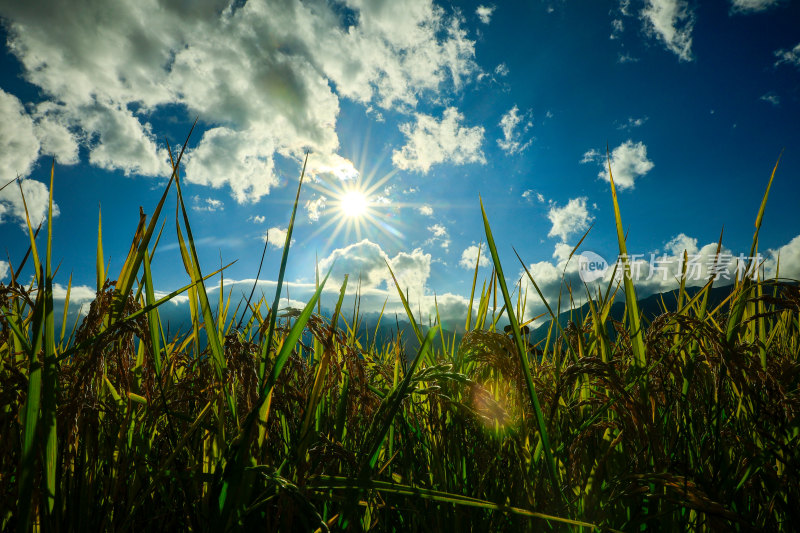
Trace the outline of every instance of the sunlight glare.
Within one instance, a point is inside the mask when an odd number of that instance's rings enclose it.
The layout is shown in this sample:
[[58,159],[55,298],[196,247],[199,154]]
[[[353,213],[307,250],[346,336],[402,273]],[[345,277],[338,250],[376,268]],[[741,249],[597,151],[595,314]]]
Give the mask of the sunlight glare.
[[357,190],[352,190],[342,195],[340,202],[340,209],[345,216],[349,218],[358,218],[362,216],[367,212],[368,202],[364,193]]

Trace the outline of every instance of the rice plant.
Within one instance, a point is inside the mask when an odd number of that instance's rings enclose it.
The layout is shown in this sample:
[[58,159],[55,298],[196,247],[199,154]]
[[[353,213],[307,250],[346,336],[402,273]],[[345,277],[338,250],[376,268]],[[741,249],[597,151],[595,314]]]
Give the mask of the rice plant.
[[[150,218],[142,213],[126,259],[115,281],[104,268],[101,223],[97,235],[97,294],[87,314],[73,327],[66,322],[69,290],[61,324],[56,325],[53,293],[52,208],[47,217],[44,255],[37,246],[37,231],[28,223],[31,246],[0,290],[0,433],[0,522],[3,530],[44,531],[235,530],[245,528],[285,531],[372,530],[380,531],[699,530],[792,530],[800,520],[799,396],[800,290],[792,280],[741,277],[723,304],[710,309],[707,298],[714,280],[690,298],[682,278],[676,305],[651,322],[642,319],[628,265],[623,263],[623,281],[595,294],[586,289],[590,316],[563,329],[557,319],[561,306],[545,300],[530,272],[526,276],[548,310],[551,331],[541,345],[530,345],[519,299],[515,302],[498,256],[488,214],[481,208],[494,272],[479,290],[476,264],[465,334],[459,342],[444,335],[438,323],[422,328],[392,272],[410,327],[383,344],[364,342],[358,334],[358,316],[347,321],[342,311],[348,279],[342,283],[334,312],[322,315],[318,297],[331,279],[321,272],[315,294],[302,310],[281,312],[278,307],[303,174],[290,218],[274,302],[245,300],[233,313],[221,290],[217,308],[212,308],[206,287],[217,274],[200,266],[181,188],[180,153],[173,158],[173,174]],[[150,268],[167,215],[163,209],[171,188],[178,193],[174,223],[188,284],[157,300]],[[177,333],[166,332],[158,308],[181,293],[189,296],[191,329]],[[621,213],[612,178],[611,185],[620,253],[626,252]],[[625,293],[625,320],[615,322],[608,313],[619,289]],[[755,256],[769,185],[757,215],[751,255]],[[508,333],[496,328],[501,314],[509,324]],[[493,301],[503,307],[492,317]]]

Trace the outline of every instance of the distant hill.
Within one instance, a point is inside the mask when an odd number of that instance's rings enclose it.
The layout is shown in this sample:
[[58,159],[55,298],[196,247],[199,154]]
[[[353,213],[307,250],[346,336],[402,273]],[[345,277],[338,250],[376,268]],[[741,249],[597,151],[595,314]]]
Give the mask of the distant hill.
[[[677,310],[678,290],[661,293],[657,293],[638,301],[639,310],[647,324],[666,311],[673,312]],[[573,310],[562,312],[559,316],[559,322],[564,329],[570,321],[579,322],[591,314],[589,304],[587,303]],[[720,287],[712,287],[708,300],[708,310],[713,309],[726,299],[730,294],[733,288],[732,284]],[[613,320],[622,321],[625,313],[625,300],[619,299],[612,305],[608,316]],[[530,340],[533,345],[546,338],[549,326],[549,321],[530,332]],[[686,287],[686,294],[689,299],[697,294],[703,287]]]
[[[392,316],[384,315],[378,324],[378,313],[362,315],[355,338],[363,348],[374,345],[379,347],[397,338],[398,332],[402,335],[403,349],[406,359],[414,358],[420,348],[420,344],[409,321],[403,316]],[[639,300],[638,305],[646,324],[664,312],[664,305],[667,311],[676,311],[678,290],[655,294]],[[577,308],[561,312],[559,316],[559,323],[565,329],[570,321],[580,322],[591,313],[587,303]],[[458,347],[464,334],[463,325],[455,331],[446,329],[433,340],[437,351],[442,345],[442,334],[447,343],[451,347],[454,338]],[[709,297],[708,308],[713,309],[728,297],[734,285],[712,288]],[[531,344],[537,344],[546,338],[550,322],[549,320],[529,332],[529,340]],[[612,320],[623,321],[625,310],[625,300],[618,297],[618,301],[612,304],[609,316]],[[187,331],[188,324],[184,324],[185,317],[172,316],[169,322],[171,331]],[[700,288],[691,287],[686,289],[687,297],[691,298],[699,292]],[[504,317],[498,323],[498,329],[501,333],[508,322]],[[418,324],[423,335],[427,333],[428,325]],[[343,332],[348,325],[340,318],[339,327]],[[201,346],[205,348],[205,332],[201,330]],[[322,314],[329,317],[333,312],[323,309]]]

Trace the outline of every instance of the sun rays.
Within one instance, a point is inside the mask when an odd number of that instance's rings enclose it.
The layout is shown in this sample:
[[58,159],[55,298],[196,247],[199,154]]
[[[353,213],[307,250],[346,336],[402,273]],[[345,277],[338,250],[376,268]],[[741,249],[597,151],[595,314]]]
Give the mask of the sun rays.
[[[342,237],[347,241],[353,242],[367,238],[383,242],[387,239],[398,245],[402,244],[404,237],[400,215],[402,205],[389,197],[390,180],[397,173],[394,169],[383,175],[374,170],[362,173],[348,161],[346,166],[340,163],[336,168],[323,168],[321,172],[316,172],[309,185],[314,191],[314,197],[307,202],[307,206],[316,205],[319,209],[315,210],[313,220],[319,220],[319,225],[309,238],[325,235],[325,248],[330,247],[338,237]],[[358,168],[364,169],[368,164],[362,160]]]
[[339,202],[339,208],[343,216],[350,218],[360,218],[366,213],[369,206],[369,200],[365,194],[357,189],[353,189],[343,195]]

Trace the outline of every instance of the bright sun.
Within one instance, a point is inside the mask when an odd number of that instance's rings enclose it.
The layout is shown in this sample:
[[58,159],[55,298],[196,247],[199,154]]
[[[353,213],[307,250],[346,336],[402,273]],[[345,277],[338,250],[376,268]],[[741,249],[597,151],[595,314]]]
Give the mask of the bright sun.
[[356,190],[351,190],[342,195],[340,202],[340,208],[342,213],[349,218],[360,218],[367,212],[368,204],[368,200],[363,192]]

